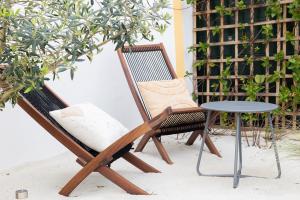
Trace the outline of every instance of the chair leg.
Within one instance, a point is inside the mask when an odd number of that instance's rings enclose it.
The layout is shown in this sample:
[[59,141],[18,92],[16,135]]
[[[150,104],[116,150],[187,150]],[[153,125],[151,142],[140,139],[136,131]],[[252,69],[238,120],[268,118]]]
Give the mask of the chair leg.
[[137,147],[136,146],[135,152],[142,152],[147,143],[151,137],[152,136],[148,136],[147,134],[143,136]]
[[150,165],[146,163],[131,153],[129,152],[123,155],[123,157],[124,159],[139,169],[146,173],[159,173],[161,172]]
[[[218,157],[222,157],[218,150],[214,144],[209,136],[207,134],[206,138],[205,143],[208,148],[212,154],[214,154],[218,156]],[[203,130],[197,130],[199,131],[194,131],[188,140],[186,144],[187,145],[192,145],[197,138],[199,134],[200,135],[203,137]]]
[[[85,175],[87,174],[81,174],[82,170],[81,170],[60,190],[59,194],[67,197],[67,196],[71,195],[70,194],[89,174]],[[79,159],[77,159],[77,161],[80,165],[81,164],[81,160]]]
[[[123,189],[127,192],[131,194],[138,195],[149,195],[148,193],[132,183],[123,177],[113,170],[106,166],[102,166],[98,168],[93,171],[99,173]],[[69,186],[68,188],[68,185],[70,182],[59,192],[60,195],[67,196],[76,188],[76,186],[73,188]],[[79,164],[84,167],[87,163],[87,162],[80,158],[79,158],[75,161]]]
[[170,158],[167,152],[160,141],[156,138],[158,137],[153,136],[152,138],[160,154],[163,159],[164,160],[169,164],[173,164],[173,163]]
[[[85,166],[63,187],[59,193],[60,194],[64,196],[69,196],[69,195],[85,178],[100,167],[104,166],[102,162],[104,159],[101,160],[101,156],[105,154],[99,154],[99,155],[95,157],[88,162],[86,162]],[[85,161],[79,158],[77,161],[80,164],[84,164]]]
[[135,185],[123,177],[113,170],[105,166],[101,167],[96,170],[105,177],[117,185],[124,190],[130,194],[137,195],[150,195],[147,192]]
[[[218,150],[214,144],[209,136],[207,134],[205,141],[205,143],[211,153],[216,155],[221,158],[222,157]],[[202,136],[203,139],[203,132],[199,134]]]
[[197,138],[200,134],[200,132],[198,131],[194,131],[191,135],[186,143],[186,145],[190,146],[193,145],[193,144]]

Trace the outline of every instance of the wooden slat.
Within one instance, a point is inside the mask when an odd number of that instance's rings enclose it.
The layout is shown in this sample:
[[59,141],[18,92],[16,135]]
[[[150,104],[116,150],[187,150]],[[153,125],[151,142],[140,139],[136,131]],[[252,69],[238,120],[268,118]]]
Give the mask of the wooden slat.
[[[287,44],[285,39],[282,43],[282,48],[284,55],[285,57],[287,53],[287,51],[286,53],[287,49]],[[284,38],[286,38],[286,35],[287,27],[286,23],[282,23],[282,33]],[[283,18],[285,19],[287,16],[287,6],[285,5],[283,5]],[[282,127],[285,127],[286,125],[286,119],[284,115],[282,118]],[[284,76],[281,84],[282,86],[286,86],[286,80]],[[282,71],[283,71],[285,75],[286,73],[286,68],[284,67],[282,67]],[[286,64],[285,60],[279,65],[286,66]],[[282,103],[281,107],[285,108],[286,104],[284,103]]]
[[[234,59],[235,59],[234,64],[234,79],[235,91],[233,92],[237,93],[239,92],[238,89],[239,79],[238,66],[239,64],[237,60],[239,56],[238,46],[239,36],[239,30],[238,26],[239,22],[239,11],[237,10],[235,10],[235,41],[234,39],[235,44],[235,48]],[[238,1],[239,0],[235,0],[235,5],[237,5]],[[235,100],[238,100],[238,96],[235,96]]]
[[[278,20],[267,20],[269,21],[255,22],[254,21],[253,26],[259,26],[271,24],[277,24],[278,22]],[[232,24],[228,25],[224,25],[218,26],[223,29],[236,28],[240,28],[242,27],[241,24]],[[205,27],[201,28],[193,28],[193,31],[195,32],[202,31],[211,30],[214,28],[212,27]],[[291,18],[286,18],[284,19],[279,19],[280,24],[281,23],[293,22],[295,21]],[[252,25],[248,24],[246,24],[242,26],[246,27],[250,27]]]
[[[247,6],[246,9],[265,7],[267,6],[264,4],[251,4]],[[210,13],[217,13],[217,11],[215,10],[206,10],[208,11],[203,11],[195,12],[194,15],[204,14],[208,13],[212,14]],[[281,4],[288,4],[293,2],[293,0],[281,0],[280,3]],[[234,11],[238,9],[239,8],[226,8],[229,10]]]
[[[211,15],[210,14],[212,13],[207,12],[207,20],[206,18],[207,26],[208,28],[206,32],[207,34],[207,43],[210,44],[210,31],[209,31],[211,26],[210,25],[210,19]],[[206,82],[206,91],[210,92],[210,81],[209,78]],[[207,50],[207,57],[209,61],[210,59],[210,54],[211,50],[210,45]],[[206,65],[207,75],[210,75],[210,68],[209,64]],[[210,9],[210,1],[212,0],[207,0],[207,11],[211,10]],[[205,102],[209,102],[210,100],[208,95]]]
[[[223,60],[227,58],[224,58],[224,45],[220,45],[220,59]],[[224,96],[222,95],[223,93],[223,86],[221,82],[220,84],[220,94],[222,94],[218,97],[220,97],[220,101],[222,101]],[[224,43],[224,30],[225,29],[221,28],[221,32],[220,43]],[[220,65],[220,76],[225,69],[224,68],[224,62],[221,62]],[[221,16],[220,21],[220,27],[223,27],[224,25],[224,16],[225,15]],[[221,6],[224,6],[224,0],[221,0]]]
[[[299,110],[300,110],[295,102],[293,105],[293,129],[296,130],[297,128],[297,116],[300,116]],[[299,54],[300,52],[299,42],[300,40],[296,40],[295,43],[295,48],[294,52],[295,54]],[[299,22],[295,22],[295,33],[294,31],[295,37],[297,36],[298,38],[299,32]],[[296,86],[296,82],[294,80],[294,86]]]
[[[227,41],[223,42],[209,42],[210,46],[214,46],[229,45],[234,45],[237,43],[234,41]],[[286,40],[284,37],[280,37],[280,38],[271,39],[268,41],[273,42],[281,41],[282,42]],[[262,43],[263,43],[267,42],[266,41],[262,39],[258,39],[252,42],[255,44]],[[237,44],[246,44],[249,42],[238,41]],[[296,36],[296,40],[300,40],[300,39],[299,35],[297,38]],[[199,45],[195,44],[194,47],[199,47]]]
[[[219,79],[219,76],[200,76],[196,77],[198,80],[214,79]],[[237,75],[235,75],[228,76],[228,79],[244,78],[250,77],[246,75],[241,75],[235,76]],[[287,74],[287,75],[283,77],[287,78],[291,78],[294,76],[290,74]]]

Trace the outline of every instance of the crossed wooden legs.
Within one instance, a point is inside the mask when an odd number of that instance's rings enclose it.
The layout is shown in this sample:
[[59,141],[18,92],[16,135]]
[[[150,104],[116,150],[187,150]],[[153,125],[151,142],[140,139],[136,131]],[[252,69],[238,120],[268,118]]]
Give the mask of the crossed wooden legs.
[[[193,144],[199,135],[203,136],[203,131],[205,130],[197,130],[199,131],[194,131],[191,135],[186,143],[186,145],[193,145]],[[211,152],[211,153],[216,152],[213,154],[215,154],[220,157],[221,157],[221,156],[217,150],[210,139],[209,137],[209,139],[210,141],[207,143],[206,144]],[[216,119],[219,114],[218,112],[213,112],[211,115],[211,120],[210,118],[209,126],[210,126],[215,123]]]
[[193,131],[191,135],[186,143],[186,145],[190,146],[194,144],[195,141],[202,131],[194,131],[194,133]]
[[[97,167],[92,171],[97,172],[99,173],[127,192],[131,194],[140,195],[148,195],[148,193],[142,189],[135,185],[119,174],[104,164],[103,166]],[[136,167],[146,173],[160,173],[160,171],[159,171],[143,161],[138,158],[134,155],[129,152],[125,154],[124,153],[123,158]],[[83,176],[83,173],[79,174],[86,169],[84,168],[90,168],[87,162],[80,158],[75,161],[80,164],[83,168],[79,173],[74,176],[75,177],[79,175],[81,180],[74,184],[73,185],[71,181],[58,193],[64,196],[69,196],[69,195],[86,177]]]
[[168,154],[166,150],[162,144],[160,140],[158,140],[158,138],[154,136],[153,135],[152,139],[154,142],[160,154],[163,159],[164,160],[169,164],[173,164],[173,163]]
[[[156,136],[151,136],[145,135],[141,140],[137,147],[136,146],[135,152],[142,152],[146,145],[149,140],[151,139],[153,140],[156,147],[163,160],[164,160],[169,164],[173,164],[173,163],[164,147],[161,142]],[[205,143],[212,154],[214,154],[220,157],[221,157],[220,153],[219,152],[212,141],[209,136],[207,136],[205,142]],[[194,131],[188,140],[186,144],[188,145],[192,145],[199,135],[203,135],[202,131]]]
[[[142,152],[149,140],[152,138],[152,139],[162,158],[164,160],[169,164],[173,164],[173,163],[164,147],[161,142],[152,132],[151,134],[145,134],[142,138],[135,150],[135,152]],[[208,148],[211,153],[221,157],[221,156],[218,150],[214,144],[209,136],[207,136],[205,140],[205,144],[206,144]],[[203,130],[198,130],[193,132],[186,143],[186,145],[191,145],[194,143],[198,136],[203,136]],[[211,116],[210,125],[215,123],[216,118],[218,115],[218,113],[217,112],[213,112]]]

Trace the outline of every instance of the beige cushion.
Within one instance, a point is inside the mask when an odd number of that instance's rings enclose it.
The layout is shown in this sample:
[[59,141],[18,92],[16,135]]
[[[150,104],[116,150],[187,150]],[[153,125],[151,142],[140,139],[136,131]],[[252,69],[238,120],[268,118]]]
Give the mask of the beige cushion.
[[84,103],[75,105],[62,109],[49,112],[52,117],[66,130],[72,135],[86,145],[96,151],[100,152],[107,148],[107,147],[127,133],[128,131],[120,122],[113,118],[108,114],[94,105],[90,103]]
[[152,117],[153,117],[159,114],[166,108],[170,106],[175,109],[176,108],[183,108],[198,107],[198,105],[193,101],[191,96],[188,90],[184,79],[175,79],[171,80],[156,81],[142,82],[138,82],[137,84],[146,106]]

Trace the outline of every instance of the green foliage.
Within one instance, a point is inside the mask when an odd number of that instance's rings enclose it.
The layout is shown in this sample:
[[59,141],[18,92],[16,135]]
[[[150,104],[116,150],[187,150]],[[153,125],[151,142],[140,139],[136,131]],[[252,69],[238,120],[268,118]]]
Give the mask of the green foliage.
[[282,9],[280,4],[280,0],[266,0],[267,7],[266,8],[266,16],[270,18],[274,18],[279,19],[282,17]]
[[170,15],[163,10],[168,6],[167,0],[159,0],[151,4],[142,0],[125,0],[121,1],[113,0],[100,0],[92,6],[89,0],[50,0],[46,1],[34,0],[0,0],[0,64],[6,64],[1,66],[0,86],[2,89],[0,93],[0,103],[2,107],[9,99],[14,105],[18,96],[18,92],[23,89],[27,92],[40,88],[49,78],[45,75],[52,73],[54,78],[58,76],[58,73],[69,70],[72,79],[76,68],[76,63],[82,61],[86,58],[91,61],[94,55],[101,52],[102,46],[110,42],[114,43],[116,49],[123,47],[125,44],[132,45],[142,39],[153,40],[153,30],[163,32],[166,28]]
[[293,56],[289,59],[287,63],[287,68],[291,70],[292,70],[293,74],[293,79],[296,84],[297,87],[300,87],[300,57],[299,55],[295,55]]
[[213,28],[212,31],[213,36],[215,36],[220,33],[221,30],[220,27],[217,26]]
[[289,88],[285,86],[281,86],[283,87],[280,87],[279,100],[281,103],[286,103],[288,102],[290,98],[291,92]]
[[188,47],[188,53],[196,52],[197,50],[197,48],[193,46],[189,46],[191,47]]
[[192,94],[192,98],[194,102],[195,100],[195,103],[198,99],[197,93],[196,95],[194,91]]
[[198,52],[201,52],[206,55],[207,53],[208,45],[209,44],[205,43],[200,42],[199,45]]
[[189,77],[193,76],[193,72],[185,71],[185,73],[184,77]]
[[260,51],[260,47],[258,46],[257,45],[254,49],[255,52],[259,52]]
[[200,69],[201,68],[207,63],[205,60],[198,60],[194,62],[193,67]]
[[272,83],[278,81],[283,75],[284,74],[280,71],[275,71],[273,74],[269,75],[268,75],[266,80],[268,83]]
[[[243,61],[246,63],[247,67],[252,66],[257,70],[257,64],[261,62],[261,67],[270,73],[268,75],[260,74],[255,74],[255,70],[250,72],[251,75],[246,78],[243,78],[241,86],[246,94],[246,100],[252,101],[257,100],[261,100],[258,94],[264,90],[266,83],[279,83],[280,87],[278,96],[280,103],[284,103],[285,107],[283,107],[273,114],[282,115],[282,116],[294,106],[298,108],[300,103],[300,60],[299,51],[295,50],[293,55],[289,55],[292,52],[285,54],[282,48],[285,46],[281,44],[276,47],[272,47],[270,42],[275,38],[277,30],[274,30],[274,24],[272,23],[260,26],[255,26],[254,35],[249,35],[249,24],[245,23],[241,23],[239,26],[239,37],[238,58],[243,57]],[[267,20],[280,20],[283,15],[283,5],[287,5],[288,9],[287,10],[292,17],[293,21],[300,22],[300,0],[294,0],[284,3],[279,0],[267,0],[263,1],[254,1],[254,4],[265,4],[266,11],[265,12]],[[211,85],[212,90],[216,92],[221,86],[226,95],[231,90],[235,89],[230,84],[230,69],[232,66],[231,57],[227,57],[225,61],[223,61],[224,70],[220,72],[219,81],[212,84]],[[247,9],[247,4],[250,3],[243,0],[239,0],[235,2],[233,0],[227,8],[224,4],[216,6],[215,9],[218,14],[218,18],[225,15],[231,17],[230,21],[235,21],[233,18],[233,10],[240,10]],[[289,27],[287,31],[282,35],[285,35],[285,42],[294,46],[297,47],[298,33],[296,27],[300,23],[289,23],[294,24],[293,28]],[[260,52],[267,51],[267,47],[277,52],[273,55],[267,56],[260,58]],[[215,27],[211,27],[212,35],[215,36],[221,32],[221,27],[213,25]],[[287,71],[292,73],[292,85],[290,79],[287,83],[286,76]],[[246,120],[257,120],[254,115],[244,115]],[[201,63],[210,65],[209,60],[211,58],[202,58]],[[201,3],[205,4],[207,2],[200,0],[194,0],[193,4],[201,5]],[[266,40],[264,45],[266,49],[262,49],[261,40]],[[269,84],[269,90],[274,89],[274,84]],[[215,22],[220,19],[215,18]]]
[[203,53],[205,55],[207,54],[208,44],[206,43],[202,43],[201,41],[198,45],[198,47],[196,47],[192,46],[188,48],[188,53],[195,52]]
[[244,1],[245,0],[240,0],[239,2],[238,0],[236,7],[240,10],[246,9],[247,6],[246,5]]
[[232,63],[232,59],[231,61],[232,57],[230,56],[228,57],[226,57],[226,66],[230,66]]
[[272,25],[268,25],[270,24],[262,26],[262,33],[267,40],[268,40],[273,37],[273,29]]
[[243,48],[247,48],[248,44],[249,38],[246,34],[247,33],[243,33],[241,39]]
[[228,78],[230,75],[230,68],[228,65],[221,73],[219,77],[218,76],[221,86],[222,84],[222,89],[225,95],[227,95],[230,90],[230,80],[229,82]]
[[295,46],[295,42],[296,38],[294,34],[288,31],[286,31],[286,41],[289,42],[294,46]]
[[194,4],[198,2],[200,0],[180,0],[182,1],[186,1],[187,4]]
[[251,56],[245,55],[244,60],[246,61],[247,65],[249,65],[253,63],[253,56]]
[[281,50],[279,53],[275,54],[275,61],[280,62],[284,60],[284,52]]
[[261,84],[265,82],[266,76],[264,75],[255,75],[255,82],[259,84]]
[[[243,80],[244,85],[243,83],[242,89],[246,92],[247,98],[245,99],[249,101],[253,101],[257,100],[257,94],[264,89],[264,85],[263,87],[262,83],[257,83],[256,80],[254,82],[253,78],[251,78],[247,80]],[[258,80],[261,81],[261,79]]]
[[261,60],[263,61],[262,65],[264,68],[268,68],[272,66],[271,65],[270,62],[269,57],[265,57]]
[[217,7],[215,8],[217,12],[218,13],[222,16],[226,15],[227,16],[232,16],[233,14],[232,10],[227,8],[223,5],[217,5],[219,6],[215,6]]
[[300,21],[300,0],[293,0],[293,2],[288,6],[289,10],[289,12],[292,16],[292,18],[298,21]]

